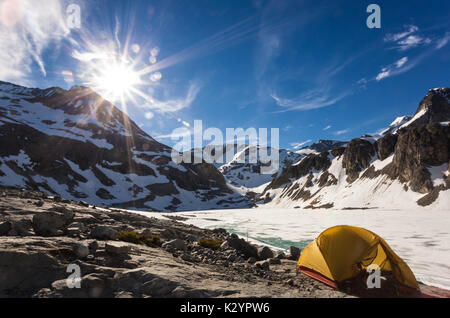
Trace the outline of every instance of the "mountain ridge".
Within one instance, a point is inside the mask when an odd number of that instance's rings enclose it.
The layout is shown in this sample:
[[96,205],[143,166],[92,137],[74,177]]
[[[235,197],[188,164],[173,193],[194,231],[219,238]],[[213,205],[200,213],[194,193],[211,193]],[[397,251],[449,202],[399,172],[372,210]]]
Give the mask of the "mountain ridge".
[[124,113],[90,89],[76,86],[68,90],[52,88],[46,90],[25,88],[20,86],[2,82],[0,86],[1,95],[0,104],[0,141],[3,146],[0,152],[0,183],[37,190],[43,190],[54,195],[60,195],[73,200],[83,200],[93,204],[102,204],[122,207],[164,211],[181,210],[190,210],[197,207],[212,208],[219,206],[227,209],[228,200],[235,206],[249,206],[245,199],[235,194],[227,187],[223,177],[214,166],[204,162],[200,164],[175,164],[171,159],[171,148],[158,142],[144,132]]
[[258,198],[260,204],[269,203],[273,206],[308,208],[415,208],[419,206],[429,206],[447,208],[450,201],[450,182],[449,173],[450,151],[450,128],[448,124],[450,117],[449,88],[431,89],[420,103],[415,115],[410,118],[398,118],[385,133],[375,136],[365,136],[351,140],[346,147],[337,148],[329,152],[308,155],[298,163],[289,167],[277,178],[272,181]]
[[199,164],[176,163],[171,160],[171,148],[157,141],[147,134],[124,113],[90,88],[75,86],[67,90],[56,87],[46,89],[30,88],[0,81],[0,184],[42,191],[74,200],[82,200],[92,204],[156,211],[178,211],[225,208],[240,208],[263,205],[313,208],[396,207],[395,197],[383,204],[381,197],[390,191],[397,194],[412,207],[433,205],[447,199],[449,186],[448,173],[449,154],[450,88],[431,89],[420,103],[415,115],[399,117],[386,129],[375,135],[366,135],[347,141],[321,140],[296,152],[280,149],[280,169],[272,175],[260,175],[262,162],[252,163],[248,161],[251,146],[242,146],[231,161],[220,165],[203,162]]

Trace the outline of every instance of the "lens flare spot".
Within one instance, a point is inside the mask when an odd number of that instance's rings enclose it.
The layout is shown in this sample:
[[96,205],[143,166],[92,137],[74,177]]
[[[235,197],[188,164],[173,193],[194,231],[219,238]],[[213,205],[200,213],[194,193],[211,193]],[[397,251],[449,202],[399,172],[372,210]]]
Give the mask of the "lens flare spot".
[[74,83],[74,76],[72,72],[67,70],[65,70],[61,72],[61,75],[63,75],[64,81],[67,83]]
[[156,82],[160,81],[162,78],[162,74],[160,72],[156,72],[152,74],[150,79],[152,80],[150,81]]
[[7,0],[2,3],[1,2],[0,13],[0,20],[3,25],[7,27],[11,27],[14,26],[19,23],[22,19],[24,14],[23,9],[21,3],[21,1],[17,0]]
[[134,53],[137,54],[140,52],[140,46],[137,44],[133,44],[131,48]]
[[151,52],[150,52],[153,57],[157,57],[158,56],[160,52],[160,48],[158,47],[156,47],[152,49]]

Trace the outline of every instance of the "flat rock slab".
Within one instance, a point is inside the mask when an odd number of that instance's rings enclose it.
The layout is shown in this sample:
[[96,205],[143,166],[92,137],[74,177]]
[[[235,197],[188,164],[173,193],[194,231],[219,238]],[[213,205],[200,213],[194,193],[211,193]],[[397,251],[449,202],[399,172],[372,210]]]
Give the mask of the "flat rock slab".
[[121,255],[122,254],[128,254],[131,250],[131,245],[125,243],[119,242],[109,242],[105,244],[105,248],[106,252],[110,252],[109,253]]

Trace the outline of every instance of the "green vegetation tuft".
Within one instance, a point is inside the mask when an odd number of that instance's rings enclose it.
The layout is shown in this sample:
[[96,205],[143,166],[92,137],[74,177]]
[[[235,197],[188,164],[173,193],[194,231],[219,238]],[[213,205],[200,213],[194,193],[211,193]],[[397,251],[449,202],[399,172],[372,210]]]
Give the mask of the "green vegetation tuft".
[[148,237],[142,234],[137,233],[134,231],[119,231],[118,234],[118,239],[125,242],[137,244],[144,245],[155,248],[161,246],[161,244],[160,237],[155,235],[156,236]]
[[199,245],[203,247],[215,250],[219,249],[223,242],[223,241],[218,240],[200,239],[198,242]]

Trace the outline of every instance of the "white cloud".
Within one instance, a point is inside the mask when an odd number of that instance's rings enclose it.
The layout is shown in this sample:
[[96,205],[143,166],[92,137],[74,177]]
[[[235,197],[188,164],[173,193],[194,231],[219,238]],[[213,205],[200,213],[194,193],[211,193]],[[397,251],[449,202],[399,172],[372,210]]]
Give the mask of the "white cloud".
[[340,130],[335,132],[335,135],[339,135],[338,136],[346,134],[350,132],[350,129],[343,129],[345,130]]
[[445,36],[437,41],[436,49],[438,49],[438,50],[442,48],[447,45],[450,39],[450,33],[446,33]]
[[333,126],[330,125],[326,126],[324,129],[323,127],[323,131],[326,131],[332,128],[332,127]]
[[394,63],[393,64],[386,67],[382,68],[382,71],[377,75],[376,79],[377,81],[381,81],[383,79],[390,77],[390,76],[399,74],[409,69],[404,68],[404,67],[408,61],[408,57],[404,57]]
[[408,57],[403,57],[402,59],[398,60],[395,64],[395,65],[397,68],[401,68],[408,60]]
[[290,145],[295,149],[299,149],[305,145],[312,142],[312,140],[308,140],[303,142],[297,143],[291,143]]
[[381,81],[381,80],[390,76],[391,74],[391,72],[389,70],[385,69],[385,70],[378,74],[376,78],[377,81]]
[[155,115],[151,112],[146,112],[145,114],[145,118],[149,120],[153,118],[154,116]]
[[153,109],[160,113],[172,113],[190,107],[195,100],[200,90],[200,86],[196,84],[191,84],[188,90],[186,97],[182,98],[175,99],[159,100],[153,97],[149,97],[147,103],[143,106],[146,108]]
[[6,0],[1,3],[0,12],[0,79],[26,85],[30,84],[29,77],[33,63],[37,65],[44,76],[46,75],[46,68],[42,56],[43,52],[51,43],[55,43],[61,40],[70,33],[66,25],[64,11],[59,0],[52,0],[40,1],[38,5],[35,0]]
[[429,38],[425,38],[415,35],[411,35],[406,38],[398,42],[398,48],[403,51],[412,48],[416,47],[422,44],[428,44],[432,42]]
[[422,45],[430,44],[432,39],[426,38],[416,34],[419,30],[418,26],[410,25],[412,26],[407,26],[407,30],[403,32],[395,34],[387,34],[384,39],[384,41],[389,42],[395,42],[395,48],[401,51],[403,51]]
[[387,42],[395,42],[409,35],[418,31],[419,29],[417,26],[411,25],[406,27],[409,29],[403,32],[394,34],[390,33],[385,36],[384,40]]
[[346,97],[351,94],[351,91],[346,91],[336,96],[331,96],[328,94],[326,89],[318,89],[316,90],[308,91],[297,97],[293,99],[281,98],[274,94],[271,94],[271,96],[276,102],[280,106],[286,109],[280,112],[297,110],[304,111],[316,109],[331,106],[335,104]]

